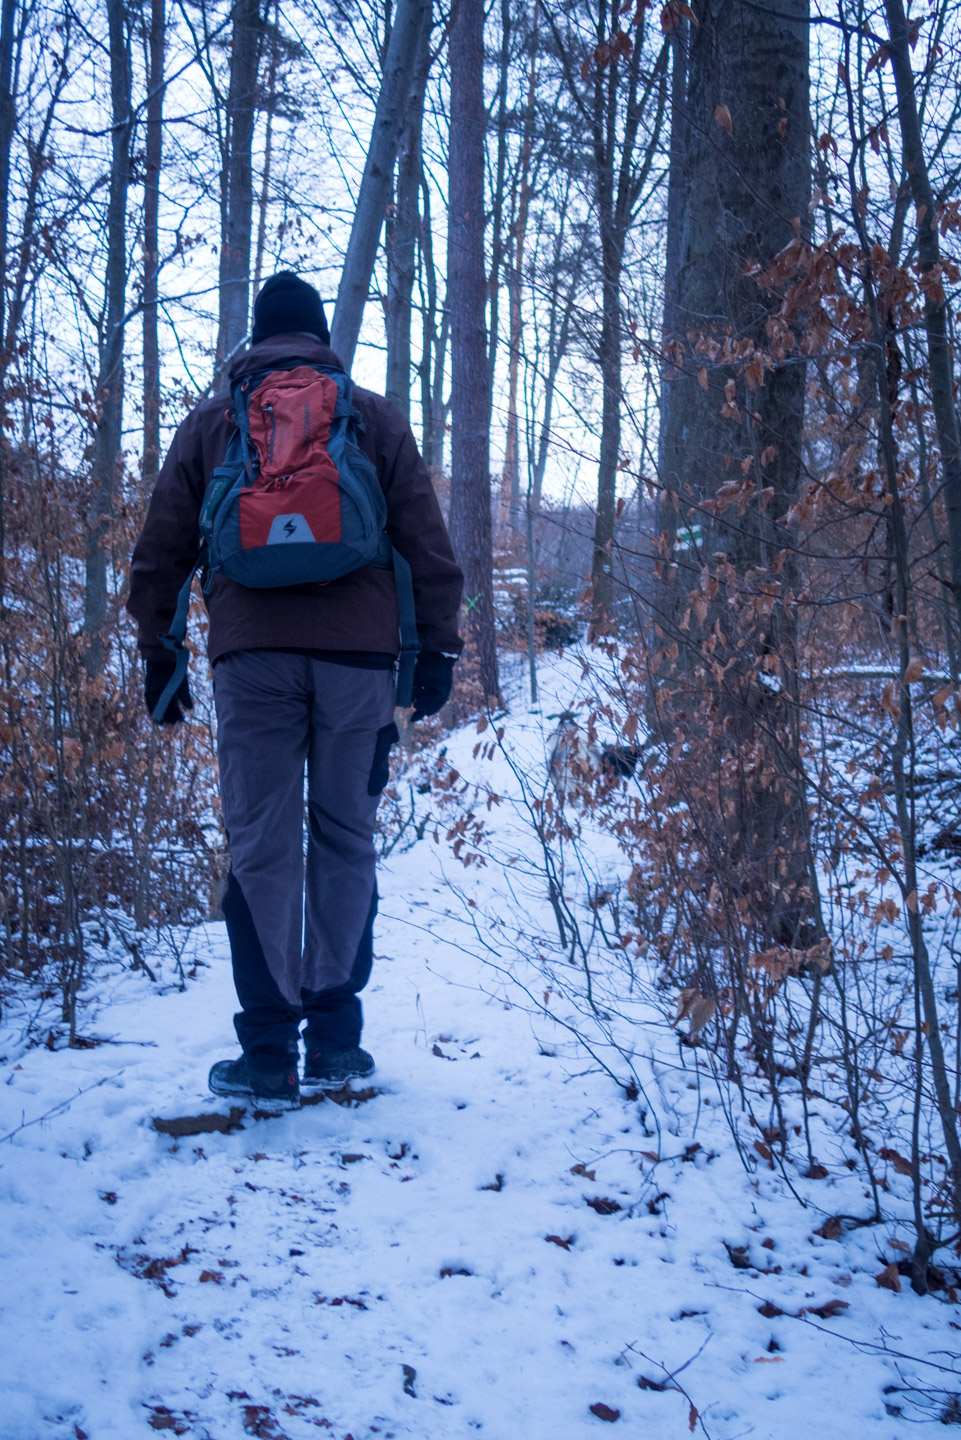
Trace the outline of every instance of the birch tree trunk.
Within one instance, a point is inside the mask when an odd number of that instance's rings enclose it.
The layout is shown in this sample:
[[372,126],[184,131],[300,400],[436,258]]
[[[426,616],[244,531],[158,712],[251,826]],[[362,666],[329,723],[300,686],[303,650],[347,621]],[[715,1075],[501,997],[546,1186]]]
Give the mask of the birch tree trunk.
[[358,339],[380,237],[390,199],[393,171],[401,140],[409,98],[411,72],[417,68],[421,33],[428,23],[429,0],[398,0],[384,65],[382,84],[368,153],[339,286],[331,330],[331,345],[349,370]]
[[483,7],[478,3],[460,3],[454,11],[450,34],[451,109],[450,122],[448,251],[448,308],[451,326],[451,483],[450,528],[454,550],[465,573],[465,627],[468,650],[478,664],[481,687],[489,704],[498,701],[499,689],[492,592],[491,493],[489,459],[490,378],[487,346],[486,309],[484,158]]
[[106,228],[106,262],[99,368],[95,391],[98,419],[93,443],[92,482],[85,569],[84,626],[88,641],[83,663],[91,677],[101,673],[105,657],[102,633],[107,614],[107,566],[106,543],[110,518],[115,512],[120,485],[124,377],[123,346],[128,265],[126,231],[132,123],[129,30],[123,0],[107,0],[111,101],[111,163]]
[[235,0],[225,131],[222,158],[221,201],[221,243],[219,273],[219,324],[216,351],[216,373],[222,373],[248,333],[250,298],[250,262],[253,195],[252,148],[256,109],[258,71],[264,28],[259,0]]

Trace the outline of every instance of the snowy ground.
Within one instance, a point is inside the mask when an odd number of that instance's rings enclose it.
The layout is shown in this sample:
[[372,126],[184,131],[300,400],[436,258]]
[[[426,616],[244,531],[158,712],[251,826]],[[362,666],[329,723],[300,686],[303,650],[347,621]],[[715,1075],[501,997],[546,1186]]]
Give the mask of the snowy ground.
[[[230,1111],[204,1088],[211,1060],[234,1053],[228,953],[222,926],[194,931],[185,961],[198,969],[185,991],[152,987],[141,972],[98,979],[81,1029],[109,1043],[78,1050],[26,1047],[21,1015],[9,1015],[0,1039],[1,1440],[127,1440],[156,1431],[215,1440],[396,1437],[575,1440],[614,1425],[649,1440],[700,1433],[718,1440],[817,1440],[850,1434],[900,1440],[944,1408],[937,1390],[959,1390],[960,1308],[879,1287],[875,1277],[898,1256],[895,1228],[855,1229],[832,1241],[814,1233],[831,1216],[864,1213],[863,1190],[839,1160],[819,1182],[739,1160],[722,1115],[723,1095],[646,1000],[636,1000],[634,1068],[643,1093],[633,1100],[605,1069],[630,1078],[616,1051],[588,1053],[534,1000],[539,970],[482,922],[502,887],[506,906],[545,907],[510,812],[492,813],[506,863],[464,871],[429,836],[384,866],[375,975],[367,993],[367,1042],[377,1057],[376,1093],[349,1107],[327,1101],[279,1119],[240,1117],[240,1128],[179,1139],[156,1131],[151,1120]],[[521,712],[514,724],[528,777],[544,759],[541,725]],[[475,733],[453,739],[449,756],[468,774]]]

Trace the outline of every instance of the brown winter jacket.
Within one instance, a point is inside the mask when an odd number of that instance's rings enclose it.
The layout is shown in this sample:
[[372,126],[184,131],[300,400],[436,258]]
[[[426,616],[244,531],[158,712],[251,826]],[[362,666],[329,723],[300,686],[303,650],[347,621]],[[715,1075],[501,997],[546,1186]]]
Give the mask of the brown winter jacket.
[[[212,661],[232,650],[302,648],[397,654],[399,648],[397,599],[393,572],[370,565],[326,584],[251,590],[221,575],[214,575],[206,601],[209,617],[208,655]],[[232,427],[228,394],[200,402],[179,426],[157,482],[131,564],[128,610],[139,625],[139,650],[147,660],[169,655],[158,638],[169,630],[180,589],[199,552],[199,510],[212,472],[224,459]],[[356,386],[353,401],[366,427],[359,444],[375,465],[387,503],[387,532],[392,543],[411,565],[419,636],[423,649],[457,654],[461,647],[457,624],[463,582],[428,473],[404,416],[384,398]],[[340,364],[332,350],[313,336],[302,333],[272,336],[250,348],[232,363],[232,376],[296,359],[311,363]]]

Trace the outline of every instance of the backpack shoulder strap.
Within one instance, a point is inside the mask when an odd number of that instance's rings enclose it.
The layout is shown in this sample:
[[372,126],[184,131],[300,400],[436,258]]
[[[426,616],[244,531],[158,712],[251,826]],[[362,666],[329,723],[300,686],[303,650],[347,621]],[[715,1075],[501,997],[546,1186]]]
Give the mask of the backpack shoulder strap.
[[232,481],[230,472],[243,465],[245,456],[244,436],[246,424],[246,409],[236,406],[235,411],[236,426],[230,437],[224,460],[209,482],[200,513],[199,524],[202,543],[196,559],[181,587],[168,631],[159,637],[165,648],[174,658],[174,671],[152,712],[152,719],[159,721],[179,688],[188,670],[190,655],[185,643],[192,587],[194,576],[206,564],[208,552],[205,528],[211,508],[215,508],[220,496]]
[[173,655],[175,663],[173,673],[157,702],[151,714],[153,721],[160,722],[169,704],[179,689],[188,669],[190,653],[184,644],[193,578],[202,561],[203,551],[197,561],[191,569],[179,593],[176,607],[168,632],[160,637],[165,648]]
[[408,561],[393,547],[392,555],[398,603],[401,648],[398,660],[396,706],[406,709],[412,702],[412,693],[415,662],[421,648],[418,634],[411,568]]

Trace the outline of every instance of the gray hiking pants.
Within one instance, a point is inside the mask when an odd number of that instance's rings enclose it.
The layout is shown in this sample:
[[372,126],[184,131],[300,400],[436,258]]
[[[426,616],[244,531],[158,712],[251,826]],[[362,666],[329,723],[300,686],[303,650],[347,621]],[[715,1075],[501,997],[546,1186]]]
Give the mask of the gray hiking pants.
[[[288,1005],[299,1008],[304,992],[326,991],[348,983],[375,897],[374,823],[379,796],[387,778],[395,684],[392,671],[362,669],[283,651],[234,651],[218,660],[214,668],[221,795],[233,876],[247,904],[272,979]],[[304,779],[306,770],[307,845],[304,851]]]

